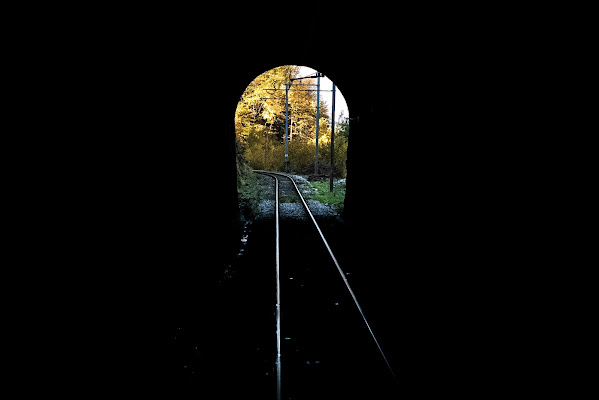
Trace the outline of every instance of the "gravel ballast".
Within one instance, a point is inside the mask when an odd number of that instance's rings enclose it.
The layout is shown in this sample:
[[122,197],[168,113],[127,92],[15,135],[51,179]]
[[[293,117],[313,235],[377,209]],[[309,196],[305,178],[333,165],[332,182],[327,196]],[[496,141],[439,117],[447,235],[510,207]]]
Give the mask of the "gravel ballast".
[[[282,219],[286,219],[307,220],[308,217],[301,203],[281,203],[279,209],[279,217]],[[337,217],[338,215],[331,207],[327,205],[314,200],[307,200],[306,202],[310,210],[315,218],[330,217]],[[259,210],[256,219],[270,219],[274,218],[274,211],[275,201],[266,199],[259,202],[258,206]]]
[[[291,183],[288,179],[280,177],[279,180],[280,195],[281,202],[279,208],[279,217],[283,220],[287,219],[298,220],[308,220],[308,216],[303,207]],[[289,175],[294,179],[308,206],[315,218],[332,218],[339,217],[337,212],[330,206],[322,203],[318,201],[309,199],[312,189],[307,179],[298,175]],[[257,220],[274,218],[274,180],[267,176],[259,175],[259,183],[262,187],[261,195],[266,198],[261,200],[258,204]]]

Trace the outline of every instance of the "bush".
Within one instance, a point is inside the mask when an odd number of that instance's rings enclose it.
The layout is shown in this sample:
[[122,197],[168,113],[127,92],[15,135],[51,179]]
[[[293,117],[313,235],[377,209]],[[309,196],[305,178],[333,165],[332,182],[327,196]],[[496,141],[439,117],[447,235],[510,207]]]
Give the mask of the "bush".
[[246,217],[253,213],[257,207],[258,199],[258,187],[256,177],[250,164],[245,155],[246,151],[244,147],[236,140],[236,151],[237,183],[237,188],[239,204],[241,213]]
[[[253,127],[248,129],[247,139],[244,145],[240,145],[243,149],[239,152],[248,163],[248,168],[278,171],[283,171],[285,167],[284,159],[285,145],[276,135],[267,132],[261,127]],[[290,171],[295,173],[306,174],[314,174],[314,160],[315,144],[308,138],[294,137],[288,144]],[[347,143],[347,138],[340,134],[335,140],[334,176],[338,178],[346,178]],[[319,145],[319,172],[327,174],[330,168],[330,143]]]
[[289,152],[290,170],[297,173],[304,174],[309,174],[313,173],[314,167],[314,157],[315,145],[305,141],[295,140],[289,143]]
[[[335,144],[334,167],[333,171],[334,177],[341,178],[345,178],[347,173],[346,167],[347,153],[347,138],[342,136],[335,139]],[[319,172],[322,173],[328,174],[330,170],[330,163],[331,147],[329,142],[328,144],[319,147]]]

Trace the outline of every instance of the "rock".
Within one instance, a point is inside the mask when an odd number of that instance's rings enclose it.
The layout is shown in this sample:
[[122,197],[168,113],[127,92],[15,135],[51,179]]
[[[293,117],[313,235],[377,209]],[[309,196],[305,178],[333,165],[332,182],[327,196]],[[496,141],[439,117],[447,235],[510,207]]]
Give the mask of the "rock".
[[[280,219],[309,220],[308,216],[303,207],[291,183],[285,178],[279,178],[280,198],[279,213]],[[261,176],[259,182],[263,189],[262,196],[269,197],[258,202],[258,212],[255,219],[270,219],[274,218],[274,212],[275,201],[268,198],[274,198],[274,182],[272,178]],[[309,198],[306,202],[310,210],[315,218],[330,217],[338,217],[337,212],[330,206]],[[295,181],[302,195],[306,198],[311,194],[311,187],[306,178],[298,175],[290,175]]]

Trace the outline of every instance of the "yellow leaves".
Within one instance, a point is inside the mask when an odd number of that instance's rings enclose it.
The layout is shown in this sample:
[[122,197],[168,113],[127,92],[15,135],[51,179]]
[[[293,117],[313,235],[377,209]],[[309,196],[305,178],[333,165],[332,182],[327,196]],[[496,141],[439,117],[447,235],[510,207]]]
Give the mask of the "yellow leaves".
[[270,122],[274,117],[275,119],[275,114],[272,109],[272,107],[269,107],[267,104],[264,108],[262,115],[266,120]]
[[[285,157],[285,83],[291,78],[297,77],[300,69],[296,66],[281,66],[268,71],[255,78],[245,90],[238,104],[235,115],[235,126],[236,134],[245,157],[253,168],[258,169],[280,170],[284,168]],[[315,80],[295,80],[289,91],[288,148],[291,169],[298,171],[312,171],[316,147],[316,93],[309,84],[315,84]],[[321,93],[319,126],[319,146],[318,155],[320,168],[326,168],[327,162],[330,166],[331,139],[328,107],[322,99]],[[345,172],[345,151],[347,147],[347,135],[335,135],[335,173],[344,176]]]
[[[300,70],[298,66],[281,66],[265,72],[254,79],[245,90],[236,110],[235,121],[235,126],[238,137],[247,137],[247,133],[241,132],[244,128],[253,124],[263,127],[278,140],[283,140],[285,128],[285,84],[290,78],[297,77]],[[294,141],[299,139],[309,143],[314,137],[316,128],[315,124],[316,110],[316,93],[307,89],[312,80],[294,82],[289,92],[289,138]],[[321,101],[320,110],[320,135],[324,143],[328,143],[328,136],[324,133],[330,129],[328,122],[328,111]]]

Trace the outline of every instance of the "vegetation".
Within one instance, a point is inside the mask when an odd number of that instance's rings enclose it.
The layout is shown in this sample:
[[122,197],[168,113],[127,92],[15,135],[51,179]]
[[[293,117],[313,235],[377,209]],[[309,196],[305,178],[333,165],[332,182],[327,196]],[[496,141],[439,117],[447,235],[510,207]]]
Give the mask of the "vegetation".
[[345,184],[340,184],[336,183],[334,187],[334,191],[330,193],[330,180],[324,181],[317,181],[311,182],[312,190],[311,199],[316,200],[322,203],[331,205],[339,214],[343,211],[343,208],[345,196]]
[[[284,171],[285,149],[284,141],[285,133],[285,83],[298,76],[300,68],[296,66],[282,66],[268,71],[257,77],[245,90],[238,104],[235,116],[238,192],[241,212],[244,217],[249,217],[257,211],[257,205],[261,200],[256,177],[252,170],[256,169]],[[289,91],[289,103],[288,148],[290,173],[310,175],[314,173],[314,161],[316,142],[316,79],[307,79],[294,82]],[[328,176],[330,169],[331,148],[330,144],[331,130],[329,110],[325,102],[321,101],[319,116],[318,163],[320,174]],[[346,159],[349,130],[348,120],[342,116],[335,126],[334,177],[346,178]],[[336,185],[333,192],[329,192],[329,180],[311,182],[311,193],[307,197],[330,205],[338,211],[342,212],[345,195],[345,184]],[[288,199],[282,196],[281,202],[295,202],[296,198]]]
[[244,149],[237,146],[237,184],[239,204],[242,218],[251,216],[257,209],[259,198],[257,179],[244,155]]
[[[299,66],[282,66],[268,71],[260,75],[247,87],[238,104],[235,116],[235,124],[238,153],[246,160],[250,169],[259,169],[280,171],[284,170],[285,102],[285,83],[298,76]],[[296,81],[289,91],[289,136],[288,147],[290,172],[302,174],[314,174],[314,159],[316,143],[316,90],[312,90],[316,84],[316,79]],[[319,120],[318,160],[320,172],[328,172],[330,167],[331,148],[330,143],[331,127],[329,121],[329,109],[321,100]],[[336,123],[335,135],[334,176],[341,178],[346,176],[346,157],[349,126],[345,118]],[[245,162],[238,157],[238,162]]]

